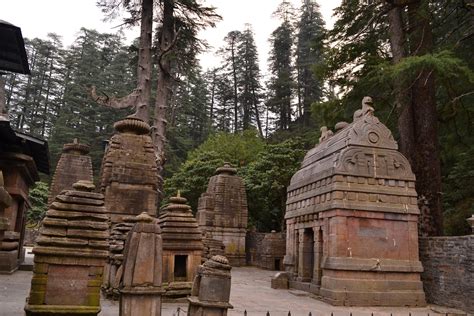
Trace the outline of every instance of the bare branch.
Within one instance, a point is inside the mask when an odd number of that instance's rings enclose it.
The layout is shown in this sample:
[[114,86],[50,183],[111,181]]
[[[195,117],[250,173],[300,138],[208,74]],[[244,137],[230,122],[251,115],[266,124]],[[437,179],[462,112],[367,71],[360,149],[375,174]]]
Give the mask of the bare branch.
[[161,71],[163,71],[165,74],[170,75],[167,69],[166,71],[162,63],[163,58],[168,54],[169,54],[172,49],[173,49],[177,42],[178,37],[180,33],[181,29],[178,29],[172,40],[160,53],[158,57],[158,63],[160,67]]
[[105,93],[101,92],[102,95],[98,95],[95,85],[91,87],[90,94],[94,101],[103,106],[118,109],[128,108],[129,107],[134,108],[137,100],[140,95],[141,89],[135,89],[128,95],[120,98],[109,96]]

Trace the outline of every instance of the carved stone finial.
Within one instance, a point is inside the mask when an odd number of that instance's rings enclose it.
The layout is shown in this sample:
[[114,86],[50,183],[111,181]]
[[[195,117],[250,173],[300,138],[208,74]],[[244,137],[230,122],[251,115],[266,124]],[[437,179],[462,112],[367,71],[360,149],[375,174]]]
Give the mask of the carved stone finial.
[[229,162],[225,162],[223,166],[216,169],[216,174],[228,174],[233,175],[237,173],[237,169],[232,166]]
[[126,118],[115,123],[114,126],[115,130],[116,130],[122,133],[128,133],[140,135],[148,134],[149,133],[151,128],[150,127],[147,123],[140,119],[135,117],[133,116],[134,115],[126,117]]
[[154,218],[150,216],[147,212],[143,212],[137,216],[136,217],[136,221],[139,222],[145,222],[150,223],[148,222],[153,222]]
[[86,155],[88,154],[90,150],[90,146],[89,145],[80,143],[78,139],[74,138],[72,143],[70,143],[64,144],[63,149],[63,153],[73,154],[82,155]]
[[79,181],[73,184],[73,189],[77,190],[78,191],[92,192],[95,190],[95,186],[92,181],[83,180],[79,180]]
[[374,111],[374,108],[372,107],[373,103],[373,101],[371,97],[369,96],[365,96],[362,101],[362,109],[357,110],[354,114],[353,119],[354,121],[366,115],[373,115]]
[[320,130],[321,131],[321,135],[319,139],[319,141],[320,143],[329,138],[334,134],[331,130],[326,127],[328,126],[322,126]]

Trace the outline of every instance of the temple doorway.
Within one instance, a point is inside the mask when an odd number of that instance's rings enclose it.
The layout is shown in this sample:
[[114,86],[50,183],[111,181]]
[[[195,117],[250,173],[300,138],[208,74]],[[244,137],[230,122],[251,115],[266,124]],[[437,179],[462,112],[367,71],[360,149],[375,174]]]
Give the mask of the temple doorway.
[[187,255],[175,255],[174,266],[174,280],[177,281],[186,281],[187,277]]
[[302,275],[303,281],[309,281],[313,278],[314,256],[314,233],[312,228],[305,228],[303,236],[303,266]]

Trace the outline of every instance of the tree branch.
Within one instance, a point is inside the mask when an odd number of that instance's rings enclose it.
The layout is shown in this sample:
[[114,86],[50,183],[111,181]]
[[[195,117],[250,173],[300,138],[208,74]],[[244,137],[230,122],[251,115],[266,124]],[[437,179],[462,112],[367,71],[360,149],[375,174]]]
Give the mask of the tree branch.
[[92,86],[90,90],[90,94],[93,100],[99,104],[103,106],[118,109],[129,108],[127,107],[135,108],[136,102],[140,95],[142,89],[134,89],[131,93],[126,96],[120,98],[109,96],[105,93],[101,91],[101,96],[97,94],[96,86]]

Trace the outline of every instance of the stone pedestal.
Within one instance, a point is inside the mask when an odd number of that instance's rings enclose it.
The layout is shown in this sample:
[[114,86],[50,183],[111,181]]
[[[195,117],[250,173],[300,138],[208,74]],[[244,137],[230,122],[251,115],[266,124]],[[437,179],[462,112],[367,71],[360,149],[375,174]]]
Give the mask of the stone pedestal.
[[72,189],[72,185],[80,180],[93,181],[93,175],[91,157],[88,155],[89,151],[89,145],[79,143],[76,138],[72,143],[65,144],[63,147],[62,153],[58,162],[56,168],[52,181],[48,198],[48,204],[52,203],[55,197],[64,190],[68,190]]
[[324,128],[320,144],[308,152],[303,161],[301,168],[292,178],[289,186],[285,219],[288,233],[285,263],[291,277],[289,286],[319,294],[323,299],[334,305],[365,306],[422,306],[426,304],[420,274],[423,269],[418,256],[418,220],[419,212],[415,187],[415,177],[406,158],[400,153],[389,129],[374,116],[370,98],[364,98],[363,107],[355,113],[353,123],[337,123],[334,135]]
[[46,214],[37,243],[33,250],[34,256],[34,267],[30,293],[25,307],[26,315],[97,315],[100,311],[100,287],[102,280],[104,266],[108,255],[108,247],[109,225],[102,194],[93,193],[94,185],[90,182],[79,182],[73,185],[74,190],[65,191],[56,197]]
[[210,178],[207,191],[201,195],[198,204],[197,220],[202,231],[210,234],[213,239],[221,240],[225,246],[225,254],[232,266],[240,266],[245,265],[246,260],[245,255],[245,238],[248,219],[247,199],[244,184],[242,179],[236,175],[237,170],[228,164],[216,169],[216,175]]
[[5,153],[0,153],[0,168],[3,172],[4,183],[4,187],[11,197],[11,203],[4,210],[4,215],[1,221],[5,230],[3,241],[0,246],[0,273],[11,273],[17,270],[24,259],[23,243],[25,231],[26,219],[27,210],[31,207],[28,197],[29,189],[39,178],[33,157],[19,153],[7,152]]
[[161,228],[163,241],[163,286],[166,292],[165,296],[170,298],[185,297],[191,293],[192,284],[197,268],[201,262],[203,249],[202,236],[195,218],[192,213],[191,207],[186,204],[187,200],[179,195],[170,199],[170,203],[162,209],[158,220]]
[[188,298],[189,303],[188,312],[188,316],[226,316],[228,309],[234,307],[229,303],[231,287],[231,267],[227,259],[222,256],[214,256],[199,267],[194,282],[192,292],[192,296]]
[[162,240],[159,226],[156,219],[145,213],[141,213],[137,218],[137,222],[134,226],[127,241],[125,246],[123,270],[123,279],[121,288],[120,305],[120,310],[119,315],[124,316],[161,316],[161,296],[163,292],[162,287]]

